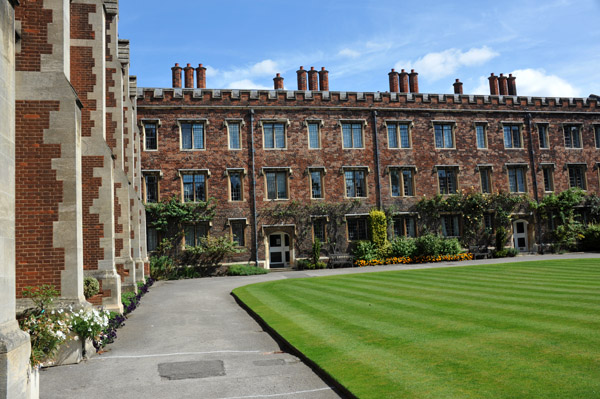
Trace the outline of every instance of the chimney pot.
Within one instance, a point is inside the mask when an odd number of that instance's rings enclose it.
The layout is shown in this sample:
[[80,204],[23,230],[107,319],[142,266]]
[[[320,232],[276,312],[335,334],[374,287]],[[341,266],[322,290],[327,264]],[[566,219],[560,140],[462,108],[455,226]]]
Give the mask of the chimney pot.
[[401,93],[408,93],[409,91],[409,74],[403,69],[402,68],[399,74],[399,88]]
[[502,95],[508,95],[508,86],[507,77],[505,76],[501,73],[498,79],[499,89],[499,94]]
[[399,74],[392,68],[390,73],[388,73],[389,78],[390,92],[399,92]]
[[328,71],[324,69],[326,68],[322,66],[321,72],[320,70],[318,74],[319,78],[319,86],[321,91],[329,91]]
[[199,65],[196,69],[197,88],[201,88],[202,89],[206,88],[206,69],[207,68],[203,67],[203,64],[199,64]]
[[188,63],[184,70],[185,88],[193,88],[194,80],[194,68]]
[[304,70],[303,66],[300,66],[299,70],[297,70],[297,76],[298,90],[307,90],[307,83],[306,78],[307,80],[307,74],[306,70]]
[[284,82],[283,84],[284,78],[280,76],[280,73],[277,73],[275,78],[273,79],[274,83],[274,89],[277,90],[283,90],[284,88]]
[[511,95],[515,96],[517,95],[516,82],[516,77],[512,76],[512,74],[509,74],[508,81],[508,94]]
[[498,95],[499,93],[499,88],[498,77],[493,74],[495,73],[491,73],[490,77],[487,79],[489,80],[490,92],[491,95]]
[[175,66],[171,68],[172,70],[172,84],[173,88],[181,88],[182,84],[181,77],[182,68],[180,67],[178,63],[175,63]]
[[315,70],[312,66],[309,72],[308,70],[308,85],[309,85],[308,89],[312,91],[317,91],[318,89],[318,71]]
[[454,85],[453,83],[454,90],[454,94],[463,94],[463,83],[458,79],[456,79]]
[[410,92],[413,93],[417,93],[419,92],[418,79],[418,73],[413,70],[415,69],[412,69],[410,74],[409,75],[409,82]]

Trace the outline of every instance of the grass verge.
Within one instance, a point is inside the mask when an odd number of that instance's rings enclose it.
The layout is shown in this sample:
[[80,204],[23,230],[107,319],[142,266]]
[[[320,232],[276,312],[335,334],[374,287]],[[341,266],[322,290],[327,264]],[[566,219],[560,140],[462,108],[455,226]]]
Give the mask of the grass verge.
[[600,259],[565,260],[359,274],[318,278],[281,280],[242,287],[234,290],[234,294],[291,344],[359,398],[600,398]]

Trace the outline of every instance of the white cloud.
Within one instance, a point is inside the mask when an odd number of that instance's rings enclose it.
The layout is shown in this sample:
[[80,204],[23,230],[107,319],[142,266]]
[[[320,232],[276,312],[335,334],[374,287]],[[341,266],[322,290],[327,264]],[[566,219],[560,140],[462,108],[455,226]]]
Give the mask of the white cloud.
[[248,72],[251,75],[257,75],[261,76],[268,75],[273,75],[278,72],[278,68],[279,68],[278,64],[274,61],[269,59],[267,59],[253,65]]
[[[561,97],[582,97],[581,90],[575,87],[565,80],[555,75],[548,75],[544,69],[538,69],[528,68],[510,72],[516,77],[517,94],[527,96]],[[489,83],[487,77],[480,77],[478,86],[473,90],[473,94],[490,94]]]
[[234,81],[229,83],[226,88],[229,89],[249,89],[268,90],[272,90],[273,88],[274,87],[269,87],[258,84],[249,79],[242,79],[244,80]]
[[343,48],[345,49],[340,50],[337,55],[339,56],[353,58],[358,58],[361,54],[360,52],[347,48]]
[[479,48],[473,48],[465,52],[453,48],[440,52],[430,53],[426,55],[414,62],[397,62],[394,68],[399,69],[403,68],[407,70],[414,69],[421,75],[430,80],[437,80],[454,74],[460,67],[467,66],[467,67],[481,65],[500,54],[486,46]]

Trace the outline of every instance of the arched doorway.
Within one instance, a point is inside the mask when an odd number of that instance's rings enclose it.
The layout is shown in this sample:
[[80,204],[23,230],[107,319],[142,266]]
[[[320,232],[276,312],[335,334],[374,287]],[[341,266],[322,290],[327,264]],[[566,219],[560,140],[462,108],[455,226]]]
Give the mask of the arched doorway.
[[269,267],[272,268],[284,268],[290,266],[290,237],[288,234],[281,232],[277,232],[269,235],[269,260],[270,258]]
[[528,244],[528,222],[524,220],[517,220],[513,222],[513,232],[514,248],[518,249],[521,252],[525,252],[529,251]]

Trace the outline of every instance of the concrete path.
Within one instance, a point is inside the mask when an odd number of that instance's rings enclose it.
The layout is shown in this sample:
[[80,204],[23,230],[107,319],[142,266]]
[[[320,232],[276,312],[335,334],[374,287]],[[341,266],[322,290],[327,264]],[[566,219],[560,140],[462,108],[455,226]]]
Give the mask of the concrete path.
[[464,266],[487,263],[498,263],[531,260],[577,258],[600,258],[600,254],[571,254],[552,256],[524,256],[506,259],[414,265],[406,265],[296,272],[271,273],[263,276],[228,277],[158,282],[143,299],[140,307],[131,314],[124,327],[118,330],[118,340],[107,348],[108,352],[77,365],[56,367],[41,370],[40,398],[87,398],[184,398],[225,399],[260,398],[319,399],[340,398],[338,394],[296,357],[282,352],[276,342],[243,310],[236,303],[229,293],[236,287],[262,281],[341,274],[422,268]]

